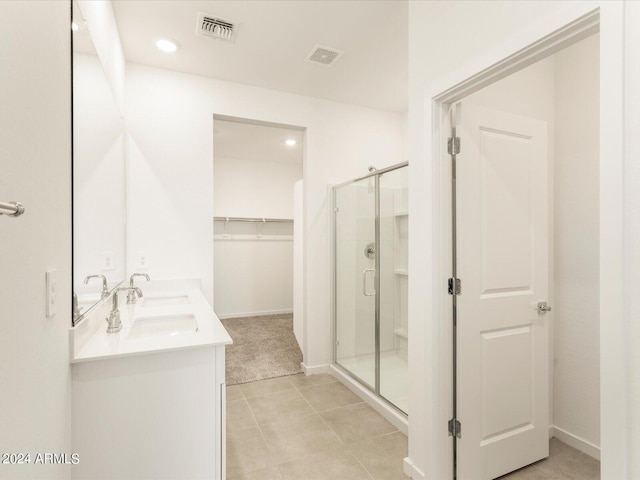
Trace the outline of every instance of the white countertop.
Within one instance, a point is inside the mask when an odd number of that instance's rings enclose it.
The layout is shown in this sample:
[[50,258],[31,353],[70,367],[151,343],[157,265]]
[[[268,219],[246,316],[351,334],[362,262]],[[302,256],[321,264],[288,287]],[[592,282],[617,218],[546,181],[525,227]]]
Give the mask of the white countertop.
[[[136,283],[145,295],[131,306],[126,303],[127,291],[119,292],[119,308],[122,325],[122,331],[115,333],[106,333],[107,325],[105,318],[112,305],[111,299],[91,317],[84,320],[70,331],[71,347],[71,363],[75,363],[135,355],[148,354],[209,346],[219,346],[231,344],[232,340],[213,310],[200,291],[198,281],[159,281],[145,282],[141,281]],[[147,336],[131,335],[135,321],[150,317],[163,318],[173,316],[187,316],[194,317],[197,324],[197,330],[176,332],[170,335],[155,334]],[[183,302],[173,302],[162,299],[180,299]]]

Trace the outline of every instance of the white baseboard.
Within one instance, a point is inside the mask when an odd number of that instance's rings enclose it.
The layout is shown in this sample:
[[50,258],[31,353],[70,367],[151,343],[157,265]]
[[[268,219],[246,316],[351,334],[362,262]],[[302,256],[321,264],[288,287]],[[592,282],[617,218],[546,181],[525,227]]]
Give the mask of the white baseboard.
[[329,371],[329,366],[328,364],[313,366],[306,365],[304,362],[301,362],[301,366],[303,371],[306,375],[311,375],[324,373],[328,373]]
[[246,317],[262,316],[284,314],[289,314],[293,313],[293,309],[287,309],[283,310],[273,310],[253,312],[236,313],[224,314],[217,314],[218,318],[222,320],[223,319],[241,318]]
[[556,426],[550,426],[550,430],[551,436],[555,437],[562,442],[590,456],[595,459],[600,460],[600,448],[597,446],[579,437]]
[[403,458],[403,473],[409,477],[414,480],[426,480],[425,474],[421,470],[417,468],[409,457]]

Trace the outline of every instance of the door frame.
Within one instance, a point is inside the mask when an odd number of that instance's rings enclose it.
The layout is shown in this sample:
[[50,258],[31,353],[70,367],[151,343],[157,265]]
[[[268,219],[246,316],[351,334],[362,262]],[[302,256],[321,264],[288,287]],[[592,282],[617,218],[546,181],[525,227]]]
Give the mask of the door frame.
[[[428,198],[432,206],[419,220],[415,214],[409,229],[422,228],[429,241],[426,264],[433,272],[420,286],[429,285],[431,294],[419,303],[426,305],[422,339],[413,344],[413,348],[425,348],[427,353],[417,358],[423,363],[415,367],[415,378],[419,386],[412,389],[410,403],[426,405],[420,419],[424,425],[409,426],[409,456],[405,461],[405,472],[415,478],[453,478],[453,442],[446,427],[452,413],[452,337],[451,332],[452,306],[447,290],[447,279],[451,273],[451,189],[450,158],[445,144],[450,131],[449,116],[450,105],[476,91],[600,31],[600,296],[601,444],[602,478],[625,478],[625,464],[627,456],[627,441],[624,435],[627,413],[620,400],[627,399],[625,381],[625,355],[620,343],[625,337],[625,323],[623,317],[623,212],[624,118],[624,3],[607,1],[596,4],[589,2],[576,2],[531,28],[520,32],[479,57],[465,63],[457,70],[426,88],[424,96],[425,158],[421,158],[420,178],[410,182],[410,191],[425,183],[432,188]],[[424,472],[412,461],[414,456],[424,459]],[[416,294],[418,285],[410,287],[410,295]],[[414,208],[424,207],[410,200]]]

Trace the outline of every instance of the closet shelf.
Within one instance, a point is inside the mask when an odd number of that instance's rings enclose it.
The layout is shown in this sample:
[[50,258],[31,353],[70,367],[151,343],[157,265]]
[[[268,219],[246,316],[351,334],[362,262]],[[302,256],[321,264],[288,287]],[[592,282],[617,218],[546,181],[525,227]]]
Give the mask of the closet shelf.
[[233,222],[263,223],[293,223],[293,219],[283,218],[272,218],[264,217],[266,218],[250,217],[234,217],[214,216],[214,221]]
[[214,241],[230,241],[234,242],[238,241],[261,242],[271,242],[278,241],[293,242],[293,235],[266,235],[258,234],[260,235],[234,234],[233,235],[227,234],[214,234]]

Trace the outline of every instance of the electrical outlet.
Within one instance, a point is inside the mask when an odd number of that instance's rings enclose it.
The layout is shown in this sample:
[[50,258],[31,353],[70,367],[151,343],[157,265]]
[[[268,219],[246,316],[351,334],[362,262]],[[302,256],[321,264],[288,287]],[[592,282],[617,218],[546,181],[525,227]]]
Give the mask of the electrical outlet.
[[148,257],[146,253],[141,251],[138,256],[138,268],[143,269],[149,268],[148,267]]
[[46,278],[46,317],[50,318],[56,315],[57,311],[57,270],[51,270],[46,272],[45,276]]
[[114,268],[113,252],[103,252],[102,255],[102,270],[113,270]]

